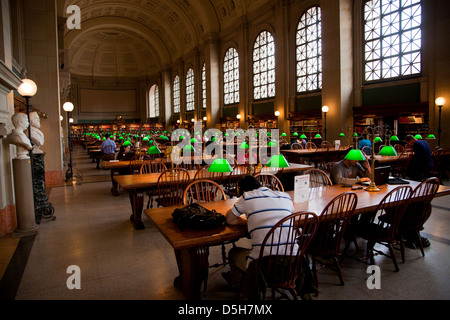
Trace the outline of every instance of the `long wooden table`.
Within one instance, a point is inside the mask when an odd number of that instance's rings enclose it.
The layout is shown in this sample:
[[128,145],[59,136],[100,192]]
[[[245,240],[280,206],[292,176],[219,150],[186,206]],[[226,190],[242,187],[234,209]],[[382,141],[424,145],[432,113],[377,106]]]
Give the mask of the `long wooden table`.
[[[117,175],[112,177],[121,188],[129,191],[132,213],[130,219],[133,223],[136,229],[143,229],[144,227],[141,218],[144,200],[144,194],[146,191],[157,187],[157,183],[160,173],[149,173],[151,174],[133,175]],[[311,166],[293,163],[291,163],[291,166],[283,169],[283,173],[300,172],[312,168]],[[233,174],[237,177],[246,175],[247,173],[246,169],[241,172],[234,172]],[[192,181],[197,171],[195,170],[190,170],[188,172]],[[261,172],[267,172],[276,173],[276,171],[268,170],[271,168],[266,168]],[[228,177],[231,173],[224,173],[224,178]]]
[[[240,239],[247,234],[246,227],[226,225],[212,230],[200,231],[184,229],[182,232],[175,224],[171,216],[175,208],[183,206],[176,206],[172,207],[163,207],[144,210],[145,214],[152,220],[161,233],[174,249],[180,274],[175,281],[175,285],[179,286],[187,299],[200,299],[200,288],[208,269],[208,255],[207,246]],[[344,192],[350,191],[350,188],[344,188],[340,186],[330,186],[310,189],[309,201],[294,204],[294,212],[305,211],[310,211],[319,215],[327,204],[335,197]],[[379,187],[381,192],[370,192],[363,190],[356,190],[358,201],[354,214],[357,215],[362,213],[374,211],[384,196],[399,185],[385,185]],[[201,204],[208,209],[214,209],[224,215],[233,205],[236,200],[225,200]],[[440,186],[436,197],[450,195],[450,187]],[[412,181],[408,184],[414,189],[419,183]],[[289,190],[290,197],[294,200],[294,192]]]

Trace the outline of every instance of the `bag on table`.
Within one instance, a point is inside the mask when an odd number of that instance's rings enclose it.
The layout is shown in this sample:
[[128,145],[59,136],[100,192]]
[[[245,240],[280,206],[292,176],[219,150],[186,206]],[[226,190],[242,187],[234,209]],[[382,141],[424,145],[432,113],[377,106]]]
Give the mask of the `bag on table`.
[[219,213],[214,210],[210,210],[205,208],[197,203],[193,203],[181,208],[176,208],[172,214],[174,222],[182,231],[184,227],[193,229],[202,230],[206,230],[215,228],[224,225],[226,220],[224,215]]

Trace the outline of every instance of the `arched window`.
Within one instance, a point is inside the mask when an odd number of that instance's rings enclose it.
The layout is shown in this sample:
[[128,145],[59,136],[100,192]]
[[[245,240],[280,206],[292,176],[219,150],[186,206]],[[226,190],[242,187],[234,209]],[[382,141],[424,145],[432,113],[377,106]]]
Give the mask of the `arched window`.
[[157,85],[153,85],[150,89],[149,96],[149,117],[152,118],[159,117],[160,112],[159,111],[159,88]]
[[224,73],[224,104],[227,105],[235,104],[239,103],[240,96],[239,93],[239,57],[237,52],[235,48],[231,47],[227,51],[224,58],[224,67],[223,65]]
[[254,98],[256,100],[275,97],[275,46],[273,36],[268,31],[264,31],[259,34],[254,44],[253,53],[253,76]]
[[173,83],[173,108],[174,114],[179,114],[180,112],[180,86],[179,75],[175,76]]
[[364,11],[364,65],[365,81],[372,81],[404,77],[419,74],[421,73],[422,23],[422,9],[420,0],[375,0],[365,2]]
[[311,7],[301,17],[297,27],[296,40],[296,65],[297,87],[297,93],[302,93],[310,91],[322,90],[322,58],[321,11],[320,7]]
[[206,66],[204,62],[202,69],[202,109],[206,109],[207,105],[206,89]]
[[186,78],[186,111],[194,111],[195,109],[195,95],[194,76],[194,72],[192,68],[191,68],[187,71]]

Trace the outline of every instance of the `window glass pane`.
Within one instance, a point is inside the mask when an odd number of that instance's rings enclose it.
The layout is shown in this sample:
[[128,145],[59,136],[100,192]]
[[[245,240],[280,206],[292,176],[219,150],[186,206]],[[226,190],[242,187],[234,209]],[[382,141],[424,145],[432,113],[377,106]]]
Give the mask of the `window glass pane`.
[[370,81],[397,78],[421,73],[422,21],[420,0],[372,0],[366,2],[364,9],[364,36],[365,80]]
[[238,54],[235,48],[232,47],[227,50],[224,59],[223,69],[224,73],[224,104],[227,105],[239,103],[239,59]]
[[263,30],[259,35],[255,42],[253,52],[253,76],[254,98],[255,100],[275,97],[275,46],[273,36],[268,32]]
[[297,28],[296,40],[297,82],[297,92],[301,93],[309,91],[313,91],[322,89],[322,64],[321,11],[320,7],[312,7],[305,12],[300,19]]
[[180,112],[180,86],[179,77],[178,75],[174,78],[173,89],[173,110],[175,114],[181,113]]
[[193,69],[189,69],[186,76],[186,111],[193,111],[195,108],[195,94],[194,77],[194,73]]

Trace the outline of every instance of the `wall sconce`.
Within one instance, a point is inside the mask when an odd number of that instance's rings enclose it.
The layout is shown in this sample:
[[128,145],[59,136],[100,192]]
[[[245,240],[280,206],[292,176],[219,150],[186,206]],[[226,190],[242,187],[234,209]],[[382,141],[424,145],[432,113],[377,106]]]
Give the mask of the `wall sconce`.
[[438,146],[440,146],[440,139],[442,130],[441,127],[441,118],[442,108],[445,104],[446,103],[446,99],[442,97],[438,97],[435,101],[435,104],[438,106],[439,110],[439,116],[438,133]]

